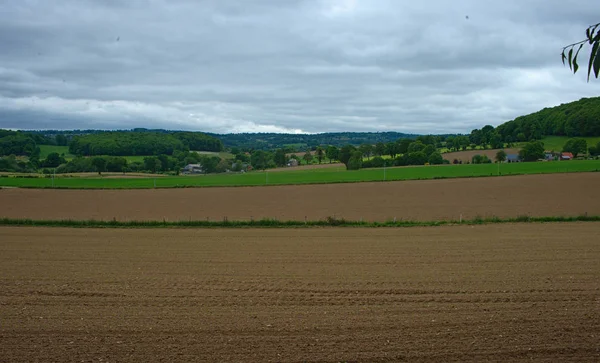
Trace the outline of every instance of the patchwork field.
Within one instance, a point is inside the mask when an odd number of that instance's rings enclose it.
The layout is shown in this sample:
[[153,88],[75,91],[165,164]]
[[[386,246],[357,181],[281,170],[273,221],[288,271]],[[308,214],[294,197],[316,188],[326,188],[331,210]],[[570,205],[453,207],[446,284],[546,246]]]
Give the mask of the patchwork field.
[[466,179],[457,179],[372,183],[223,188],[111,190],[0,189],[0,218],[60,219],[145,220],[175,221],[186,220],[244,220],[270,218],[281,220],[318,220],[333,216],[350,220],[383,221],[395,219],[424,221],[445,220],[472,219],[478,217],[559,216],[600,215],[600,173],[577,173]]
[[8,362],[58,361],[133,362],[167,361],[256,362],[411,361],[600,361],[600,249],[598,245],[599,223],[562,224],[527,224],[398,229],[206,230],[134,230],[34,228],[0,228],[0,360]]

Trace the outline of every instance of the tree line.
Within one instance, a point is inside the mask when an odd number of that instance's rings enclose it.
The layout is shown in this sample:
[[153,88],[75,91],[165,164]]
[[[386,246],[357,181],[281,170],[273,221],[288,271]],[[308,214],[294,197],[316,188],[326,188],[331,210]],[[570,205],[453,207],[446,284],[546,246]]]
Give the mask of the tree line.
[[163,155],[170,155],[177,151],[187,151],[191,150],[202,151],[213,151],[217,152],[223,150],[223,145],[221,141],[217,139],[202,133],[192,132],[174,132],[169,134],[152,132],[106,132],[73,137],[69,144],[69,150],[71,154],[82,156],[108,155],[113,156],[140,156]]

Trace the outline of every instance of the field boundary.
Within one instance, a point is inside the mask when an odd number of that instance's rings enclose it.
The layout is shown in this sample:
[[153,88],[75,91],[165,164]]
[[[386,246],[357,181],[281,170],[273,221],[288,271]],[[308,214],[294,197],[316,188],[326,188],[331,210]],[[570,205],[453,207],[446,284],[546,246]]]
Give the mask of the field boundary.
[[[0,189],[16,188],[27,189],[90,190],[129,190],[152,189],[175,189],[198,188],[232,188],[255,187],[290,186],[337,184],[376,183],[434,180],[463,179],[495,178],[531,175],[573,174],[590,173],[600,173],[600,169],[593,170],[545,172],[519,173],[480,175],[450,176],[441,176],[383,180],[379,179],[367,180],[330,180],[318,181],[296,182],[271,182],[267,184],[218,184],[196,185],[187,184],[146,186],[43,186],[21,185],[10,186],[6,185],[0,185]],[[128,180],[146,180],[151,181],[155,178],[140,178],[121,178]],[[4,177],[2,178],[23,179],[35,179],[24,177]],[[82,178],[79,180],[101,180],[103,179]],[[105,178],[109,180],[119,180],[119,178]],[[375,170],[373,169],[363,169],[366,170]]]
[[123,229],[136,228],[300,228],[323,227],[350,227],[373,228],[392,227],[397,228],[472,225],[502,224],[513,223],[553,223],[576,222],[600,222],[600,215],[560,216],[534,217],[525,215],[512,218],[486,217],[477,217],[473,219],[429,221],[391,220],[383,222],[369,221],[354,221],[329,217],[323,220],[303,221],[294,220],[282,221],[274,219],[246,220],[235,221],[226,219],[219,221],[204,220],[158,221],[120,221],[115,219],[111,220],[73,220],[69,219],[59,220],[44,220],[0,218],[0,226],[45,227],[94,228],[119,228]]

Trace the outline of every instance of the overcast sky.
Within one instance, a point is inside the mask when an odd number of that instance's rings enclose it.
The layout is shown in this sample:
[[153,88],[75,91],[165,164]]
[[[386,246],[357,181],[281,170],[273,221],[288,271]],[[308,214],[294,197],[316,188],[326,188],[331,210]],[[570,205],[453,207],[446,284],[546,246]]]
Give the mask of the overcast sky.
[[595,9],[597,0],[426,0],[297,0],[0,0],[0,127],[20,129],[121,129],[137,127],[195,130],[224,133],[253,132],[396,131],[418,133],[444,133],[469,132],[486,124],[497,125],[521,115],[584,97],[600,96],[600,79],[585,83],[585,69],[575,76],[563,67],[559,56],[562,46],[584,39],[586,26],[600,21]]

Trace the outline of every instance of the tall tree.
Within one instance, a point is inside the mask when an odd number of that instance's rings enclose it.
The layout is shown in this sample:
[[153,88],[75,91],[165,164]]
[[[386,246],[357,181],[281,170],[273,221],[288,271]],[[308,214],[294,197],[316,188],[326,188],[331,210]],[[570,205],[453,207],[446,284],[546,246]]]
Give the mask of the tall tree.
[[382,142],[377,142],[374,148],[374,154],[377,156],[381,156],[386,154],[386,145]]
[[585,154],[587,151],[587,142],[585,139],[581,138],[576,138],[572,139],[569,139],[565,144],[563,147],[563,151],[566,152],[571,152],[575,158],[576,156],[577,158],[578,154]]
[[277,149],[274,155],[274,161],[277,166],[284,166],[287,164],[287,160],[285,151],[282,149]]
[[303,156],[303,161],[304,159],[307,165],[313,160],[313,155],[309,152],[311,151],[307,151]]
[[328,146],[326,150],[326,155],[327,157],[330,161],[331,164],[333,160],[338,160],[339,154],[339,150],[337,147],[333,146]]
[[338,158],[346,167],[348,170],[348,163],[353,154],[356,150],[355,146],[349,145],[345,145],[339,150],[339,154]]
[[315,154],[318,160],[318,161],[320,165],[325,155],[325,153],[322,147],[320,145],[318,148],[317,146],[316,152]]
[[507,154],[506,153],[504,150],[500,150],[496,153],[495,160],[498,162],[504,162],[506,159]]

